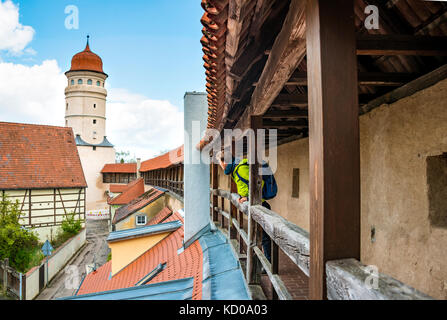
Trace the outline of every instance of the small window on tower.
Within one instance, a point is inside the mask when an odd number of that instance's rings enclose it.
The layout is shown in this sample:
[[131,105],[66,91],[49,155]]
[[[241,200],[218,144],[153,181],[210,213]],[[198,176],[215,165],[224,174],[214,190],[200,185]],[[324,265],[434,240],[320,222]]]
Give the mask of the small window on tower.
[[96,124],[96,119],[94,119],[93,122],[93,124]]
[[87,85],[92,85],[92,80],[90,79],[88,79],[87,83],[89,84]]
[[71,83],[72,86],[73,84],[74,86],[75,82],[72,78]]
[[68,110],[69,104],[67,102],[66,106],[66,110]]
[[96,104],[94,104],[93,107],[96,108]]
[[96,146],[93,146],[93,151],[96,151]]
[[83,80],[82,79],[78,79],[78,84],[83,84]]
[[100,81],[97,81],[96,84],[98,86],[102,85],[101,84]]

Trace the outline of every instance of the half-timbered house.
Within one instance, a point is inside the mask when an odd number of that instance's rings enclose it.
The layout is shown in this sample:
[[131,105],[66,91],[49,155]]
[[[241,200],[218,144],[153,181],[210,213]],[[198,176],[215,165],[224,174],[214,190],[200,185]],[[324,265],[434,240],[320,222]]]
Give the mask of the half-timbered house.
[[22,216],[21,222],[24,227],[35,229],[41,240],[49,239],[56,234],[64,218],[68,214],[76,213],[76,219],[85,220],[85,190],[87,186],[77,149],[72,128],[0,122],[0,192],[13,202],[18,201]]

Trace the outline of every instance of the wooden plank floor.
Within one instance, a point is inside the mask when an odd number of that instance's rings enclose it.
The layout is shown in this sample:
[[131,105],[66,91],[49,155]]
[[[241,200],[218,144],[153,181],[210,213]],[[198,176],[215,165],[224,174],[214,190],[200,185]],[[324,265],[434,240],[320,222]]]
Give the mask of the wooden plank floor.
[[[282,280],[286,286],[292,296],[294,300],[308,300],[308,277],[291,261],[289,257],[279,250],[279,274]],[[261,280],[261,286],[264,291],[265,295],[268,300],[272,299],[272,288],[267,275],[262,275]]]

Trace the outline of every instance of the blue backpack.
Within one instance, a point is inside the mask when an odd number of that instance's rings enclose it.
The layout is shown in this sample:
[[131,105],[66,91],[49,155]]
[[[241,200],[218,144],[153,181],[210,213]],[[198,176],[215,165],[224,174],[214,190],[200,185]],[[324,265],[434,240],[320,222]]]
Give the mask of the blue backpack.
[[[262,191],[262,198],[265,200],[269,200],[274,198],[277,194],[277,184],[274,176],[268,164],[269,163],[263,162],[262,167],[264,170],[269,172],[270,173],[266,175],[262,175],[262,178],[264,182],[264,185]],[[249,181],[245,179],[240,176],[237,170],[236,169],[236,174],[241,181],[248,185],[249,185]],[[244,163],[240,165],[244,165],[248,166],[248,163]]]

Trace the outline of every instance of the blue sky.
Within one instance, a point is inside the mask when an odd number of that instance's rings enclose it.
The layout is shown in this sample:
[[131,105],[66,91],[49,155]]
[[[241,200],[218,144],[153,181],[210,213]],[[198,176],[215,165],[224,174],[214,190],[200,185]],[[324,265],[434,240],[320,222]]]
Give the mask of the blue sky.
[[[107,0],[0,0],[0,121],[55,125],[64,125],[64,91],[66,84],[65,72],[69,69],[72,56],[85,48],[87,34],[90,34],[90,49],[102,57],[105,72],[109,75],[106,85],[108,91],[107,114],[107,135],[118,151],[123,150],[143,159],[157,155],[162,151],[175,148],[183,144],[183,99],[185,91],[205,91],[205,76],[200,39],[202,35],[200,19],[203,13],[199,0],[133,0],[129,1]],[[67,29],[65,23],[67,16],[64,9],[72,4],[79,9],[79,29]]]
[[[30,45],[37,53],[35,56],[18,58],[4,57],[4,61],[20,62],[28,65],[41,62],[46,59],[56,59],[60,67],[65,71],[69,69],[71,57],[85,47],[86,35],[90,34],[91,49],[102,57],[105,71],[109,76],[108,82],[112,87],[126,88],[153,99],[162,100],[167,99],[176,106],[183,107],[183,96],[185,91],[204,91],[205,81],[200,40],[201,36],[201,26],[200,19],[203,12],[199,0],[135,0],[129,1],[107,0],[72,0],[68,1],[54,0],[25,0],[13,2],[20,7],[20,23],[33,27],[36,33]],[[66,5],[76,5],[79,9],[79,30],[67,30],[64,23],[67,16],[64,12]]]

